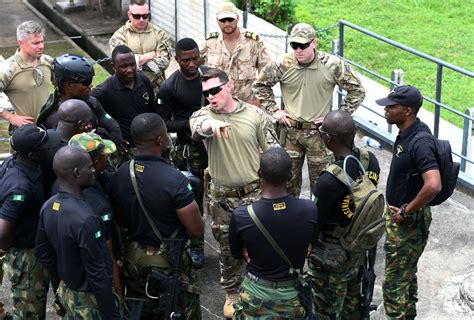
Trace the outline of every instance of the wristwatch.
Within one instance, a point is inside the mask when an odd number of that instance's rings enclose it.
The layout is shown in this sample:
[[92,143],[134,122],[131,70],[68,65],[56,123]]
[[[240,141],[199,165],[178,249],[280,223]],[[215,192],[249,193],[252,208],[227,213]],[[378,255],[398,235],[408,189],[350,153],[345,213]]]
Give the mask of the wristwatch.
[[401,217],[406,218],[407,216],[406,208],[408,204],[403,204],[399,209],[399,213]]

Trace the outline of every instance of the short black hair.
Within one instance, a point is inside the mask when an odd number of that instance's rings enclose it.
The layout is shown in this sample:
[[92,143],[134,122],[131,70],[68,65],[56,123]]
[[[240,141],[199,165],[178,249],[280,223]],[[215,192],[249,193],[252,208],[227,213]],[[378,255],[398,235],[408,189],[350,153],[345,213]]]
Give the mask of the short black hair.
[[178,55],[183,51],[187,51],[195,49],[198,49],[198,45],[197,44],[193,39],[189,38],[182,38],[184,39],[180,39],[176,44],[176,48],[175,49],[176,55]]
[[115,62],[116,58],[117,55],[120,54],[133,53],[133,52],[128,46],[124,45],[120,45],[116,47],[115,47],[112,52],[111,58],[113,63]]
[[162,118],[158,114],[154,113],[143,113],[138,115],[133,119],[131,124],[130,131],[132,138],[135,143],[144,142],[152,140],[166,131],[166,126]]
[[344,111],[340,110],[336,110],[328,113],[325,117],[323,122],[324,126],[324,130],[328,132],[336,135],[336,139],[339,139],[345,146],[352,147],[353,143],[356,132],[356,127],[355,123],[350,114]]
[[213,78],[217,78],[219,79],[221,83],[225,83],[229,82],[229,78],[227,74],[227,73],[220,69],[205,66],[201,68],[202,73],[201,77],[201,81],[204,82],[208,81],[208,80]]
[[83,166],[86,162],[89,157],[90,157],[86,151],[81,148],[77,146],[71,146],[67,145],[69,146],[64,146],[57,151],[53,159],[53,169],[58,178],[66,178],[72,174],[74,169]]
[[261,157],[260,162],[260,172],[263,179],[270,184],[276,186],[280,186],[286,183],[289,179],[291,175],[292,162],[286,150],[280,147],[271,148],[264,152]]

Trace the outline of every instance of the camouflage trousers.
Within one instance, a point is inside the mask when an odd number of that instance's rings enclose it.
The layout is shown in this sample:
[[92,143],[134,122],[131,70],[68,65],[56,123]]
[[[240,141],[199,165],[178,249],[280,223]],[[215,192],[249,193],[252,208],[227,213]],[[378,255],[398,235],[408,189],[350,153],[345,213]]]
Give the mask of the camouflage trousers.
[[[187,144],[182,143],[178,140],[175,147],[175,153],[173,157],[173,161],[176,167],[180,170],[188,170],[202,181],[204,176],[204,171],[207,167],[208,163],[208,158],[206,150],[203,143],[194,142]],[[191,249],[204,250],[204,235],[203,237],[190,239]],[[203,194],[202,190],[199,194],[195,194],[195,199],[200,209],[201,215],[203,214]]]
[[49,287],[49,275],[47,271],[36,259],[34,255],[34,249],[29,249],[11,248],[5,256],[3,267],[6,278],[7,276],[11,283],[12,310],[14,318],[25,319],[45,319],[46,309],[47,294]]
[[218,194],[229,190],[214,186],[211,182],[209,210],[212,219],[211,226],[212,232],[214,237],[218,243],[220,251],[219,256],[219,260],[221,276],[220,282],[224,289],[228,291],[237,291],[242,281],[243,265],[243,261],[235,259],[231,253],[228,239],[229,233],[229,223],[234,210],[238,207],[248,205],[258,200],[261,196],[261,189],[259,188],[242,197],[226,197]]
[[65,320],[88,320],[101,319],[101,315],[98,307],[97,302],[92,292],[81,292],[73,290],[69,288],[61,281],[58,288],[57,294],[59,301],[66,311]]
[[312,293],[315,310],[318,319],[325,320],[342,319],[346,320],[353,319],[360,319],[361,315],[360,310],[361,295],[360,297],[361,282],[358,276],[359,264],[357,264],[343,272],[334,272],[322,270],[310,265],[309,273],[312,283]]
[[402,319],[416,316],[417,288],[417,263],[427,243],[431,221],[431,212],[430,207],[426,207],[413,214],[402,222],[398,224],[392,222],[390,211],[386,213],[386,230],[387,234],[384,246],[385,252],[385,279],[383,283],[383,291],[384,305],[387,319]]
[[286,130],[286,138],[285,147],[292,161],[292,167],[291,171],[292,175],[287,185],[289,193],[296,197],[299,197],[301,191],[302,179],[302,169],[305,157],[306,155],[307,161],[310,185],[310,190],[312,190],[318,178],[320,173],[327,165],[331,164],[334,160],[332,153],[326,148],[317,130],[315,129],[298,129],[291,127],[289,128],[283,128],[280,130]]
[[[0,256],[0,286],[2,285],[3,279],[3,256]],[[2,320],[5,316],[5,312],[4,305],[0,300],[0,320]]]
[[[126,248],[124,254],[124,274],[126,289],[126,296],[132,298],[138,298],[145,299],[141,319],[165,319],[164,315],[158,308],[158,300],[152,299],[147,296],[145,290],[147,283],[148,274],[146,272],[146,266],[152,266],[156,267],[168,274],[171,270],[166,255],[157,248],[150,246],[145,246],[141,245],[136,242],[131,242]],[[198,283],[197,276],[191,267],[191,260],[188,249],[181,260],[181,271],[180,275],[183,280],[186,287],[186,293],[180,300],[178,304],[184,314],[184,319],[201,319],[201,314]],[[148,293],[152,296],[159,296],[159,283],[150,282],[148,286]]]
[[296,286],[278,287],[264,285],[256,282],[246,275],[243,280],[240,291],[240,299],[238,303],[234,304],[235,313],[233,319],[241,320],[246,319],[264,320],[269,319],[275,320],[278,319],[303,319],[305,315],[305,311],[299,299],[299,292]]

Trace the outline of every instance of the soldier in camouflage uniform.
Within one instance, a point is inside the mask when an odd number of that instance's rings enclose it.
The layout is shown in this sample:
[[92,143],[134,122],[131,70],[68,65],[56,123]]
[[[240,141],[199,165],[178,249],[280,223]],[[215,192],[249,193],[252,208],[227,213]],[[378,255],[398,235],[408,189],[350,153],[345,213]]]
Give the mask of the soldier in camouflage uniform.
[[109,41],[111,50],[120,45],[126,45],[134,52],[136,63],[138,70],[142,70],[152,83],[156,94],[161,84],[165,79],[165,71],[170,64],[171,54],[169,39],[165,32],[149,21],[150,15],[149,7],[146,0],[131,0],[128,12],[129,21],[115,32]]
[[[339,108],[352,114],[362,102],[365,96],[365,92],[360,81],[352,69],[342,60],[332,55],[316,50],[317,41],[315,31],[309,24],[299,23],[293,27],[289,41],[293,51],[287,55],[280,61],[267,64],[258,76],[253,88],[256,98],[260,101],[262,106],[278,120],[280,133],[280,143],[287,149],[293,162],[292,172],[293,174],[289,184],[290,193],[298,197],[301,189],[302,169],[305,154],[308,162],[309,179],[312,188],[321,170],[328,164],[332,162],[332,157],[321,141],[317,129],[322,122],[325,115],[331,110],[333,89],[337,84],[348,93]],[[272,88],[276,83],[280,83],[283,98],[284,108],[280,110],[276,105]]]
[[218,7],[217,18],[217,22],[223,33],[211,32],[206,38],[201,50],[201,54],[204,59],[204,64],[216,68],[224,70],[229,76],[233,83],[234,88],[232,94],[245,102],[258,105],[258,100],[256,100],[252,92],[251,87],[256,78],[257,72],[261,71],[264,66],[272,60],[261,39],[254,33],[238,27],[239,15],[237,9],[233,3],[229,2],[224,2]]
[[8,121],[12,127],[17,127],[29,123],[35,123],[40,112],[41,108],[48,98],[52,79],[52,64],[53,60],[50,56],[42,54],[44,47],[44,28],[34,21],[26,21],[19,25],[17,29],[17,40],[20,47],[14,55],[2,62],[2,68],[0,68],[0,92],[4,92],[8,97],[14,108],[14,113],[1,107],[0,108],[0,117]]
[[269,127],[265,116],[265,112],[238,99],[234,99],[231,94],[233,88],[226,73],[220,69],[210,68],[205,70],[201,78],[202,82],[203,95],[207,97],[210,105],[202,108],[194,113],[189,120],[193,137],[197,141],[203,141],[208,153],[209,171],[211,178],[209,210],[212,220],[212,233],[219,244],[220,256],[221,284],[227,292],[224,313],[224,317],[232,317],[234,311],[232,304],[238,300],[238,288],[242,280],[243,262],[233,258],[230,252],[228,237],[229,224],[231,215],[235,208],[254,202],[260,196],[260,182],[257,173],[259,165],[259,152],[268,148],[266,133]]
[[11,144],[14,154],[5,160],[0,169],[0,249],[6,251],[3,263],[4,274],[11,281],[11,295],[13,302],[13,317],[21,319],[45,319],[46,301],[49,284],[49,275],[47,271],[34,256],[35,238],[38,225],[38,218],[41,207],[46,199],[43,188],[41,172],[39,162],[46,157],[46,149],[57,146],[61,140],[57,133],[49,133],[33,124],[26,124],[16,130],[13,134]]
[[[364,261],[365,253],[357,254],[346,252],[334,232],[335,226],[345,227],[351,224],[355,209],[348,187],[329,172],[323,171],[312,191],[312,198],[318,208],[318,220],[320,224],[320,234],[311,251],[308,273],[313,284],[313,297],[316,314],[321,320],[338,319],[360,319],[361,285],[359,270]],[[374,185],[378,184],[380,168],[375,155],[367,151],[363,152],[355,148],[354,141],[356,126],[350,115],[344,111],[338,110],[327,114],[319,130],[322,139],[326,147],[333,152],[338,166],[342,167],[344,158],[349,155],[356,157],[367,167],[366,174]],[[355,161],[348,161],[346,171],[354,181],[361,173],[358,165]]]
[[435,152],[436,149],[432,138],[428,136],[419,139],[414,142],[411,151],[409,147],[417,132],[431,132],[427,125],[422,122],[417,118],[417,114],[423,103],[423,98],[419,90],[410,86],[398,86],[387,97],[375,101],[378,105],[385,106],[385,116],[388,123],[397,125],[399,130],[393,149],[393,157],[387,182],[386,199],[389,206],[386,217],[385,266],[385,280],[383,284],[384,305],[387,319],[400,319],[411,320],[416,318],[417,286],[417,263],[427,243],[431,221],[430,201],[441,191],[441,179]]

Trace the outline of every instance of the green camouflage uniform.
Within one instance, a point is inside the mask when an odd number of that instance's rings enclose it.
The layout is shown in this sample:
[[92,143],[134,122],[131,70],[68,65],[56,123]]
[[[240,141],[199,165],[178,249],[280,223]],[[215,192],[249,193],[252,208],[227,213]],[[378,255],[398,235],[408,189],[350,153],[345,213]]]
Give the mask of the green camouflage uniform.
[[83,292],[75,291],[69,288],[61,280],[57,293],[59,301],[66,311],[65,320],[88,320],[101,319],[101,315],[98,307],[97,302],[92,292]]
[[[365,96],[365,91],[359,79],[351,68],[342,60],[335,56],[315,50],[315,59],[306,66],[300,65],[296,59],[294,52],[289,53],[280,61],[267,64],[258,76],[252,88],[257,98],[268,112],[273,113],[278,110],[272,88],[275,84],[280,83],[285,110],[289,113],[292,119],[292,127],[289,129],[280,125],[280,129],[286,136],[286,141],[279,140],[289,150],[297,148],[289,153],[293,161],[292,176],[289,186],[289,192],[298,198],[301,187],[301,171],[305,155],[307,156],[311,188],[312,188],[322,168],[333,161],[329,151],[323,146],[317,133],[317,126],[312,122],[317,118],[325,116],[331,109],[333,92],[336,85],[340,86],[347,93],[339,108],[352,114],[362,102]],[[301,22],[293,27],[289,42],[307,43],[316,38],[313,27]],[[303,125],[302,129],[297,129],[297,125]]]
[[260,320],[293,319],[303,319],[305,315],[305,311],[301,304],[298,296],[299,292],[295,286],[281,287],[276,288],[272,286],[265,286],[255,282],[247,276],[245,276],[241,287],[239,303],[234,304],[235,313],[233,319],[239,320],[250,319]]
[[[145,75],[149,78],[152,83],[155,93],[156,94],[159,87],[165,80],[165,71],[168,67],[170,63],[171,53],[169,39],[165,32],[153,24],[149,22],[145,31],[141,32],[137,32],[132,29],[130,21],[127,21],[125,25],[118,29],[112,36],[109,41],[110,48],[112,50],[119,45],[126,45],[134,52],[137,64],[137,69],[143,71]],[[147,53],[155,50],[156,57],[150,61],[156,66],[155,70],[150,69],[146,64],[140,67],[138,61],[140,55]]]
[[392,222],[391,214],[388,209],[386,216],[386,230],[387,234],[385,244],[385,280],[383,284],[383,289],[384,305],[387,319],[403,319],[416,316],[417,288],[417,278],[416,274],[418,261],[427,243],[429,232],[429,228],[432,220],[430,207],[426,207],[409,215],[407,219],[398,224]]
[[[3,257],[1,251],[0,253],[0,285],[2,285],[3,279]],[[4,318],[5,314],[4,304],[0,301],[0,320]]]
[[222,34],[218,32],[212,32],[208,34],[201,50],[201,55],[204,60],[204,64],[210,67],[219,68],[226,72],[233,83],[233,96],[251,104],[254,97],[251,87],[256,78],[257,72],[261,71],[265,65],[272,60],[263,42],[257,34],[240,28],[240,35],[234,51],[231,54],[227,49]]
[[34,249],[29,249],[11,248],[5,256],[3,267],[5,275],[11,281],[11,295],[13,302],[13,317],[21,319],[45,319],[47,294],[49,287],[49,275],[47,271],[36,259],[34,253]]
[[[141,298],[145,299],[141,319],[165,319],[158,309],[158,302],[146,296],[145,292],[145,288],[147,280],[146,267],[150,265],[157,267],[165,272],[170,272],[170,266],[166,257],[166,253],[162,252],[156,247],[139,245],[137,242],[131,242],[126,248],[124,254],[124,273],[127,289],[127,296],[135,298]],[[184,311],[184,319],[201,319],[201,315],[198,284],[196,275],[191,266],[191,258],[187,249],[182,258],[181,265],[181,276],[186,287],[186,292],[184,300],[180,300],[178,304]],[[153,296],[158,296],[159,294],[156,286],[152,283],[148,288],[148,292]]]

